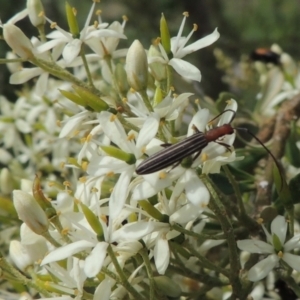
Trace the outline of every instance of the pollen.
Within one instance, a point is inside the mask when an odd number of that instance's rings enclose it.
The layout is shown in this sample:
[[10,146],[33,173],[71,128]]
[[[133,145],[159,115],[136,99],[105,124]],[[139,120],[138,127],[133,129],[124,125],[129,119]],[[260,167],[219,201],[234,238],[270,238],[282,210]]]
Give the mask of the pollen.
[[193,26],[193,31],[197,31],[198,29],[198,25],[194,23]]
[[173,96],[172,94],[173,98],[177,98],[178,96],[178,94],[174,93],[173,92]]
[[88,136],[86,138],[86,142],[90,142],[92,139],[93,135],[92,134],[88,134]]
[[198,105],[200,102],[200,100],[199,99],[195,99],[194,103]]
[[183,16],[185,17],[189,17],[189,13],[186,11],[187,12],[183,12]]
[[161,179],[165,179],[167,177],[167,173],[164,171],[163,171],[159,173],[159,178]]
[[259,218],[258,217],[257,222],[259,225],[263,224],[264,220],[263,218]]
[[61,121],[60,120],[56,120],[56,125],[59,127],[61,127]]
[[71,185],[70,181],[64,181],[63,184],[65,187],[71,187]]
[[86,171],[89,164],[87,161],[83,161],[81,165],[82,170],[85,171]]
[[80,200],[75,198],[74,199],[74,203],[76,204],[80,204]]
[[204,162],[208,160],[209,158],[209,157],[206,153],[202,153],[201,157],[201,161]]
[[79,182],[84,183],[87,181],[87,177],[85,176],[83,176],[79,178]]
[[113,177],[115,173],[112,171],[109,172],[105,175],[108,177]]
[[61,232],[61,234],[66,236],[67,234],[68,236],[69,230],[70,232],[69,228],[64,228]]
[[105,223],[107,223],[107,219],[106,215],[102,215],[104,214],[100,215],[100,219]]
[[128,135],[127,138],[128,141],[131,141],[135,139],[135,137],[134,133],[132,133]]
[[93,25],[96,30],[97,28],[99,24],[100,23],[96,20],[95,20]]
[[79,134],[81,132],[79,130],[75,130],[73,134],[73,136],[75,136]]
[[141,148],[141,152],[144,154],[146,151],[146,146],[145,146]]
[[123,99],[122,97],[122,102],[126,104],[128,101],[128,100],[125,96]]
[[123,21],[127,21],[126,22],[129,20],[127,16],[125,15],[122,16]]
[[91,190],[92,193],[96,193],[100,190],[98,189],[95,187],[94,186]]
[[50,28],[53,29],[57,26],[57,23],[56,22],[53,22],[50,24]]
[[72,9],[72,11],[75,17],[77,14],[77,10],[74,6]]
[[225,102],[229,105],[232,104],[232,99],[230,99]]
[[283,256],[283,252],[281,251],[279,251],[277,255],[278,255],[279,258],[282,258]]
[[61,162],[60,164],[60,168],[62,168],[62,170],[65,166],[65,162]]
[[161,38],[159,37],[157,37],[153,42],[153,43],[156,47],[161,41]]
[[136,89],[131,88],[130,87],[130,92],[133,93],[137,92],[134,90]]
[[114,116],[113,113],[110,118],[110,122],[114,122],[116,119],[117,118],[115,114]]
[[44,11],[41,11],[38,15],[38,17],[44,17],[45,15]]
[[49,187],[52,187],[56,185],[57,184],[53,181],[50,181],[48,184]]

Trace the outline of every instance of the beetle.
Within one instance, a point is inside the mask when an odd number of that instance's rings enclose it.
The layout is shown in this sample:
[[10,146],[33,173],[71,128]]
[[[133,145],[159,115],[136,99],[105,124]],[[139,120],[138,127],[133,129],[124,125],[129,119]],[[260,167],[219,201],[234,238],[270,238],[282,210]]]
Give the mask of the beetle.
[[[250,131],[246,128],[238,127],[232,127],[230,123],[235,118],[235,111],[228,109],[222,113],[215,117],[211,122],[226,112],[231,111],[233,116],[230,122],[209,130],[205,133],[201,132],[194,126],[196,133],[175,144],[168,146],[145,159],[136,169],[136,173],[139,175],[143,175],[150,174],[171,166],[176,167],[185,158],[196,153],[192,160],[195,160],[199,156],[204,148],[211,142],[215,142],[223,146],[229,150],[230,146],[217,140],[226,135],[233,134],[235,130],[242,132],[246,132],[254,138],[270,155],[274,161],[279,172],[281,168],[276,158],[266,146]],[[283,185],[283,178],[280,171],[281,181],[281,189]]]

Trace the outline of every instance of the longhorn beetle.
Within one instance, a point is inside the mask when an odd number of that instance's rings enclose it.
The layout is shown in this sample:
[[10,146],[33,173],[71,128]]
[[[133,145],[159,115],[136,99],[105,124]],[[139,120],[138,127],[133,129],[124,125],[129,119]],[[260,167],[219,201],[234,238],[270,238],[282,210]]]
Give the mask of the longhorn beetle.
[[[192,160],[195,160],[199,156],[204,148],[211,142],[215,142],[229,149],[229,145],[218,141],[219,138],[228,135],[233,134],[234,130],[246,132],[254,138],[258,143],[262,145],[265,150],[270,154],[274,161],[280,173],[280,167],[278,162],[274,156],[266,146],[251,132],[246,128],[232,127],[230,123],[231,123],[235,116],[235,111],[228,109],[222,113],[215,117],[211,122],[227,111],[230,111],[234,114],[231,120],[228,124],[224,124],[218,127],[209,130],[205,133],[201,132],[196,129],[196,133],[177,143],[169,146],[161,150],[147,158],[137,167],[136,172],[137,174],[142,175],[153,173],[173,165],[177,166],[183,159],[195,153],[196,153]],[[283,184],[283,179],[281,174],[281,184]]]

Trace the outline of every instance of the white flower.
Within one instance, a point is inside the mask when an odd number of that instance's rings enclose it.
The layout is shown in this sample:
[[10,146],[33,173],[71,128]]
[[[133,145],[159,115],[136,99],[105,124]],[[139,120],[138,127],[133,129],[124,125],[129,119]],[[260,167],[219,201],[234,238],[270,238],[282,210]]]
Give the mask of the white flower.
[[[216,141],[208,144],[201,152],[198,158],[193,161],[191,168],[184,168],[180,165],[173,169],[168,168],[166,172],[159,171],[154,173],[142,176],[146,179],[135,188],[132,195],[132,199],[136,201],[142,199],[148,198],[156,194],[163,189],[171,185],[177,179],[170,202],[171,203],[185,190],[187,199],[194,205],[201,209],[203,209],[208,204],[209,198],[209,193],[193,168],[202,165],[206,173],[214,173],[220,171],[220,166],[234,160],[231,156],[222,155],[228,150]],[[190,122],[187,136],[194,134],[194,126],[202,133],[205,129],[209,119],[209,111],[206,109],[200,109]],[[229,123],[231,121],[233,112],[229,111],[223,114],[218,124],[218,126]],[[234,133],[230,135],[225,135],[222,139],[222,143],[229,145],[232,145],[236,135]],[[231,109],[236,112],[237,106],[236,101],[232,99],[226,107],[225,110]],[[171,209],[170,213],[173,213],[175,207],[170,204]],[[151,152],[150,148],[145,150],[147,153]]]
[[248,275],[248,279],[251,281],[258,281],[262,279],[267,276],[274,267],[279,263],[281,259],[286,263],[293,269],[300,272],[300,256],[289,253],[291,251],[295,249],[300,247],[300,235],[296,235],[285,243],[286,235],[288,226],[286,221],[283,216],[278,216],[271,222],[271,234],[267,231],[265,227],[263,226],[264,231],[267,237],[267,243],[263,241],[257,240],[242,240],[237,242],[238,247],[242,250],[252,253],[256,253],[269,254],[267,258],[264,259],[256,264],[249,270]]
[[188,15],[187,13],[183,13],[184,17],[178,32],[177,36],[171,38],[171,51],[173,55],[173,58],[169,59],[167,54],[165,50],[160,43],[159,46],[161,53],[163,57],[153,57],[149,58],[149,64],[156,62],[160,62],[164,64],[167,64],[173,67],[175,71],[183,77],[192,80],[201,81],[201,75],[200,70],[190,63],[186,62],[182,58],[191,53],[208,46],[215,42],[220,36],[220,35],[216,28],[213,33],[187,46],[186,45],[191,37],[193,33],[196,29],[193,29],[187,37],[182,36],[182,34],[186,19]]
[[[78,55],[81,49],[82,44],[90,44],[94,49],[94,43],[90,43],[93,38],[100,43],[100,38],[106,37],[121,38],[127,38],[124,34],[117,31],[111,29],[97,28],[93,26],[89,26],[96,2],[94,2],[91,8],[85,23],[84,27],[80,33],[80,38],[73,38],[71,33],[64,30],[47,18],[46,18],[48,22],[52,23],[54,28],[58,29],[46,36],[52,40],[38,47],[37,51],[42,52],[41,53],[53,48],[60,47],[61,45],[65,45],[62,50],[62,55],[64,59],[67,64],[71,63]],[[103,24],[103,28],[107,24]]]
[[[136,159],[140,158],[142,156],[144,147],[146,146],[155,135],[158,129],[159,123],[158,117],[154,114],[146,120],[137,137],[134,133],[127,135],[120,121],[112,114],[108,112],[101,112],[99,115],[99,122],[102,127],[103,131],[108,139],[116,145],[123,151],[134,155]],[[115,186],[111,195],[109,204],[110,210],[110,217],[115,218],[123,207],[127,197],[129,184],[132,176],[135,170],[135,164],[127,164],[126,162],[110,156],[100,156],[96,153],[91,159],[88,169],[89,175],[96,176],[104,176],[112,172],[121,174]],[[136,143],[134,143],[133,138],[136,138]]]

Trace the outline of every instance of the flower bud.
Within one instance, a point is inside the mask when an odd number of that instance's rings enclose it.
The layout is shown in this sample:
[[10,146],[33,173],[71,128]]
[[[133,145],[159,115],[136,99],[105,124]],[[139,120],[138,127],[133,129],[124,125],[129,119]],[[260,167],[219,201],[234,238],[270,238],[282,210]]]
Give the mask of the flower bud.
[[[22,63],[17,61],[15,62],[10,62],[6,63],[7,68],[9,69],[10,73],[14,73],[21,70],[22,68]],[[19,59],[12,51],[10,51],[6,53],[6,59],[8,60]]]
[[79,204],[84,214],[86,219],[94,231],[97,235],[99,240],[105,241],[104,240],[104,235],[102,226],[98,218],[94,213],[95,212],[91,211],[89,207],[82,203],[79,203]]
[[156,81],[161,81],[167,78],[166,65],[161,62],[155,61],[151,62],[152,58],[153,60],[156,58],[163,60],[163,57],[159,51],[156,46],[151,45],[148,52],[149,65],[151,72]]
[[0,189],[2,193],[6,195],[10,194],[13,190],[13,179],[11,173],[8,168],[3,168],[0,173]]
[[126,76],[126,71],[125,73],[124,67],[122,64],[118,63],[116,66],[114,73],[115,79],[116,77],[116,82],[121,93],[127,93],[127,92],[129,89],[129,87]]
[[135,40],[130,47],[127,54],[126,59],[126,67],[127,79],[129,84],[133,89],[137,91],[146,90],[147,86],[148,74],[148,67],[147,56],[145,51],[141,43],[137,40]]
[[95,112],[99,112],[110,109],[109,108],[109,105],[99,97],[88,90],[84,88],[79,86],[73,85],[73,87],[77,94],[85,101],[87,106],[91,107]]
[[13,199],[14,205],[18,214],[19,219],[21,219],[31,230],[37,234],[42,234],[48,230],[49,223],[45,213],[39,205],[31,195],[23,191],[19,190],[13,190]]
[[44,10],[43,6],[40,0],[27,0],[27,6],[29,17],[30,20],[33,26],[37,27],[45,24],[45,18],[43,14],[42,13]]
[[70,5],[67,1],[65,6],[66,12],[66,14],[69,27],[71,33],[74,38],[79,38],[80,34],[78,23],[76,17],[76,10],[70,6]]
[[79,96],[72,92],[64,90],[60,90],[59,88],[59,90],[62,95],[76,104],[80,105],[81,106],[85,107],[86,105],[85,101]]
[[160,27],[161,41],[162,45],[164,48],[167,54],[170,54],[171,52],[171,40],[168,27],[167,22],[163,14],[162,15],[160,21]]
[[14,52],[22,58],[25,59],[29,59],[34,56],[33,55],[33,47],[30,41],[22,31],[16,26],[10,23],[8,23],[3,25],[3,35],[4,39]]
[[10,243],[9,251],[10,257],[14,263],[17,267],[19,269],[22,271],[25,271],[27,267],[33,264],[33,261],[30,256],[27,252],[25,247],[18,241],[16,240],[14,240],[10,242]]
[[109,155],[116,158],[126,162],[127,164],[131,165],[135,163],[136,161],[136,159],[134,155],[130,153],[125,152],[118,148],[111,146],[101,146],[101,149],[104,151]]

